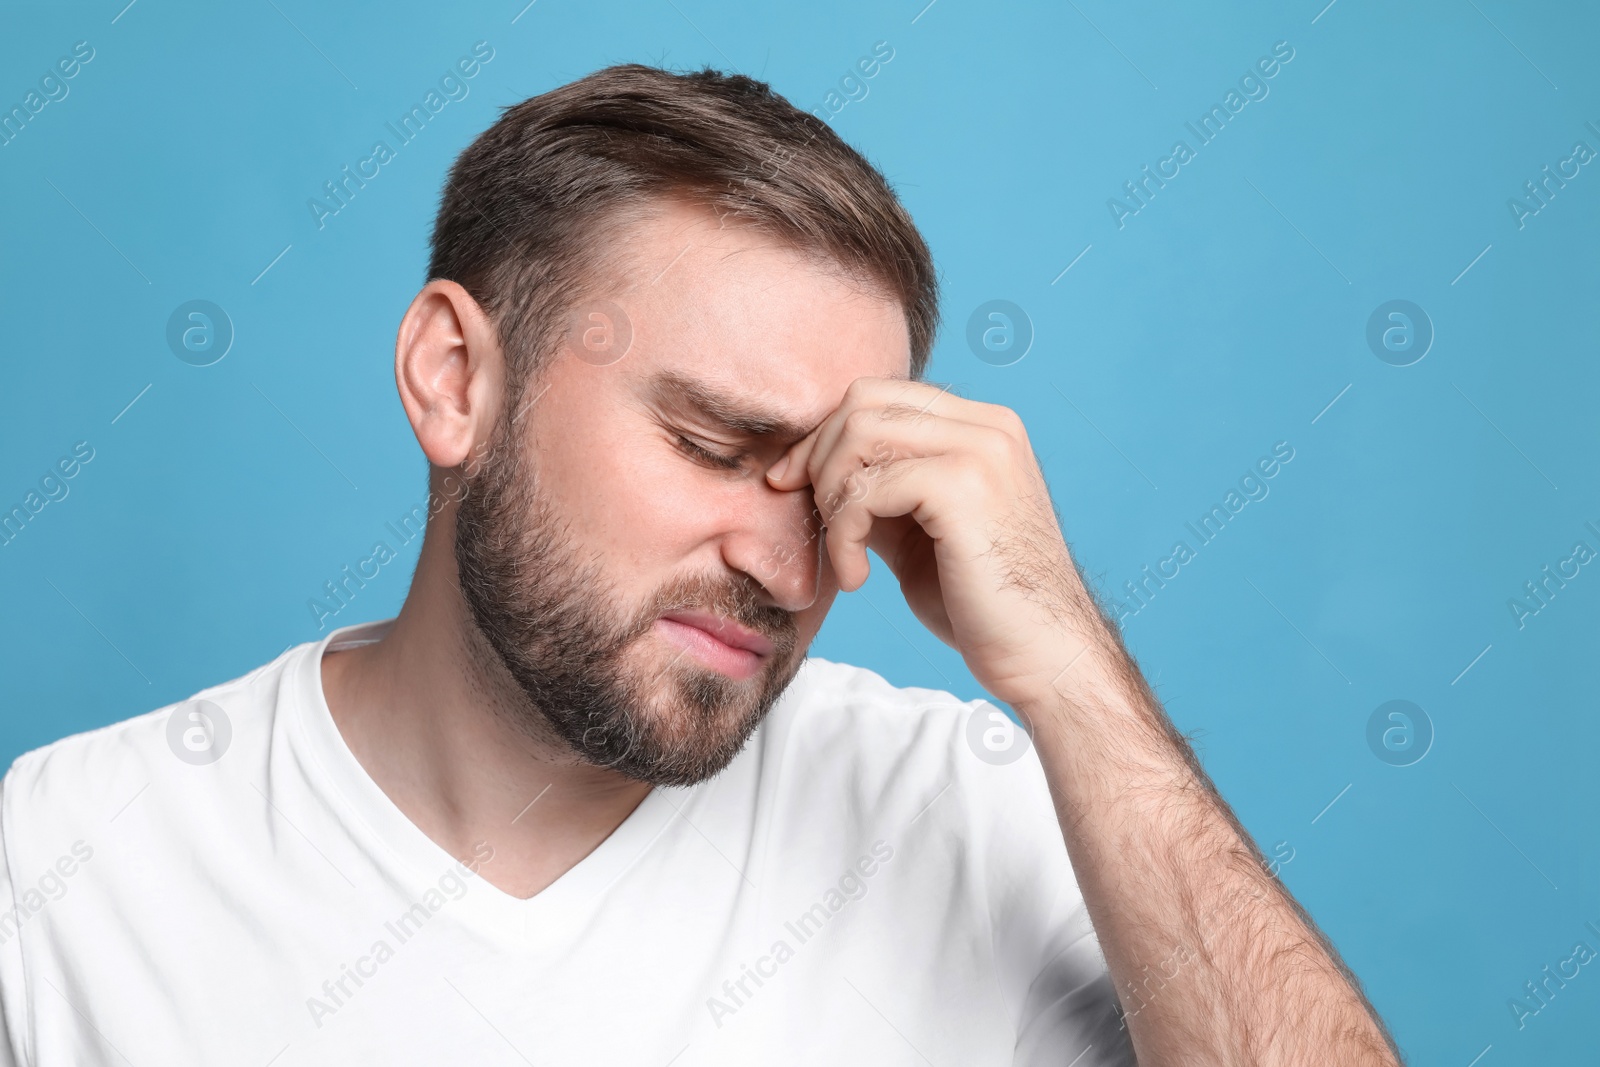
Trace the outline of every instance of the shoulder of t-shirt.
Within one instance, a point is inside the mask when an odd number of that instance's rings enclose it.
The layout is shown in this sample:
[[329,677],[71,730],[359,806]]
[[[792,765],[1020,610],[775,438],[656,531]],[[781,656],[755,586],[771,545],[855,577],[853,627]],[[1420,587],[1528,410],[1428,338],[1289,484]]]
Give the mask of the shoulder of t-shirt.
[[[984,698],[962,698],[944,689],[895,685],[872,669],[813,657],[807,660],[785,700],[780,703],[764,727],[770,755],[781,756],[782,764],[820,781],[842,776],[875,782],[894,792],[951,784],[970,794],[973,788],[1007,791],[1009,784],[993,780],[966,741],[971,717],[981,708],[997,708]],[[968,784],[974,775],[987,781]]]
[[30,812],[52,812],[79,806],[77,802],[109,781],[124,779],[144,768],[175,758],[168,744],[167,721],[174,708],[199,699],[211,700],[227,708],[236,731],[241,727],[240,716],[270,716],[277,701],[251,691],[281,672],[294,647],[240,676],[197,691],[184,699],[100,727],[65,737],[17,756],[4,775],[3,803],[8,826],[19,824],[11,821]]
[[[991,887],[996,900],[1014,900],[1012,894],[1042,892],[1070,910],[1079,899],[1042,764],[1029,743],[1013,759],[996,761],[985,747],[985,732],[994,729],[1001,707],[985,697],[964,699],[942,689],[894,685],[870,668],[809,658],[789,698],[781,702],[764,726],[763,761],[774,777],[772,789],[779,801],[807,811],[834,810],[842,818],[884,823],[904,840],[914,834],[939,838],[948,856],[963,856]],[[1049,872],[1037,886],[1034,876]]]
[[792,688],[794,697],[782,706],[793,726],[814,730],[857,730],[875,722],[879,727],[907,733],[924,732],[932,726],[943,732],[959,729],[982,698],[960,698],[949,691],[919,686],[897,686],[875,671],[865,667],[809,656]]
[[[963,699],[941,689],[896,686],[870,669],[812,658],[795,700],[787,702],[771,744],[781,749],[785,793],[828,798],[829,803],[804,804],[805,811],[841,810],[868,821],[894,849],[913,853],[922,842],[926,862],[962,865],[961,875],[950,875],[990,919],[1002,990],[1020,1030],[1032,1028],[1051,1012],[1084,1013],[1085,998],[1111,994],[1103,980],[1104,964],[1061,831],[1043,766],[1030,743],[1014,759],[994,761],[979,753],[1001,707],[987,698]],[[1092,1009],[1109,1018],[1108,1005]]]
[[984,751],[985,731],[993,729],[1001,706],[986,697],[962,698],[946,690],[917,686],[897,686],[869,668],[809,657],[785,700],[779,703],[763,728],[769,766],[779,767],[784,792],[836,788],[919,806],[944,789],[975,823],[1005,822],[1004,834],[1025,833],[1061,844],[1048,784],[1036,753],[1030,744],[1013,760],[995,762]]

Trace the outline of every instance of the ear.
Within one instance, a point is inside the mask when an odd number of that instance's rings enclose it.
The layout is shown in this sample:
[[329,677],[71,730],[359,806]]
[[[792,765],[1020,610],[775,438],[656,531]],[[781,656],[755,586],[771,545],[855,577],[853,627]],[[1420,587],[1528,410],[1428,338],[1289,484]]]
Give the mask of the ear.
[[433,466],[449,469],[464,463],[477,447],[486,447],[505,400],[506,367],[494,325],[480,305],[456,282],[437,278],[427,283],[414,299],[401,321],[396,343],[395,374],[400,398],[421,448]]

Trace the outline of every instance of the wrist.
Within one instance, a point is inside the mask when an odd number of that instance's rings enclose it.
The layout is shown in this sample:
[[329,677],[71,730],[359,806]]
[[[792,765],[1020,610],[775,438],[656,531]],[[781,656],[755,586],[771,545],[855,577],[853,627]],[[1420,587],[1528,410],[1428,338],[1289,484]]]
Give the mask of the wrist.
[[1061,655],[1052,657],[1046,666],[1023,678],[989,689],[992,695],[1008,704],[1029,724],[1030,730],[1081,729],[1100,721],[1113,722],[1127,714],[1134,706],[1120,649],[1081,641]]

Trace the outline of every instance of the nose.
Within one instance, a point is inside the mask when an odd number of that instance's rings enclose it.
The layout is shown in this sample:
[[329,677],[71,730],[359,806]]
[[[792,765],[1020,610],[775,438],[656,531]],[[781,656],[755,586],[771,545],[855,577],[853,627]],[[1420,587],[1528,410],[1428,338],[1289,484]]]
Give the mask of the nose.
[[818,600],[823,575],[821,523],[809,485],[790,491],[775,490],[762,479],[744,503],[723,546],[724,560],[729,566],[748,574],[761,584],[776,606],[791,612],[803,611]]

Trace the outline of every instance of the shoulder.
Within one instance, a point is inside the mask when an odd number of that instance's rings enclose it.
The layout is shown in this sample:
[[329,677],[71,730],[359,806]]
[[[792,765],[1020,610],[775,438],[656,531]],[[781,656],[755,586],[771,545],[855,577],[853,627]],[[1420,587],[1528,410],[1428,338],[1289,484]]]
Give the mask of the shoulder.
[[1042,771],[1027,734],[998,704],[983,697],[962,698],[944,689],[895,685],[871,669],[812,657],[808,659],[768,723],[767,757],[778,762],[788,790],[844,790],[880,806],[924,805],[942,790],[957,793],[956,802],[970,818],[985,821],[1005,817],[1005,810],[1020,805],[1049,813],[1049,795]]
[[900,920],[911,914],[933,915],[941,939],[956,944],[964,928],[983,945],[972,956],[988,969],[1019,1033],[1018,1062],[1041,1062],[1080,1041],[1087,1019],[1105,1035],[1103,1047],[1126,1049],[1126,1037],[1115,1029],[1114,994],[1066,844],[1046,775],[1028,733],[997,703],[983,698],[963,699],[943,690],[896,686],[869,669],[819,660],[808,662],[802,688],[784,709],[781,802],[793,811],[794,837],[820,832],[838,839],[859,827],[885,847],[911,895],[895,898]]
[[25,836],[55,838],[83,826],[110,821],[142,789],[184,768],[207,765],[231,748],[250,749],[252,741],[270,731],[284,666],[297,650],[287,650],[279,657],[231,680],[199,690],[188,697],[94,730],[71,735],[16,757],[0,785],[0,826],[10,850]]
[[783,707],[795,727],[814,732],[888,731],[912,735],[953,729],[982,699],[963,699],[945,690],[916,686],[897,686],[872,669],[810,656],[796,676]]

